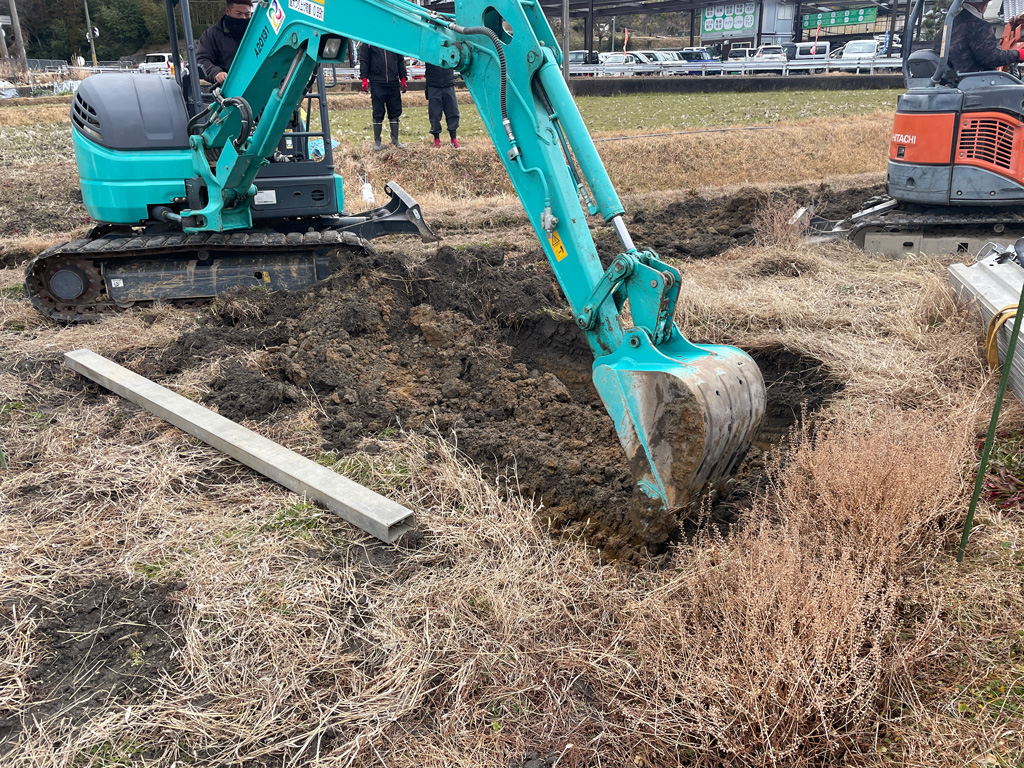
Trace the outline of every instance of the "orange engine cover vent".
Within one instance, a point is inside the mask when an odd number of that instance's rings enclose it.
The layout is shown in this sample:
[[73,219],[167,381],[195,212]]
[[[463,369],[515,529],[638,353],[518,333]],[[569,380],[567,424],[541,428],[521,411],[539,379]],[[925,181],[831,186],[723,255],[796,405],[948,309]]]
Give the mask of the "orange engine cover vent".
[[1010,120],[998,115],[990,115],[983,117],[964,117],[961,122],[957,151],[958,160],[975,162],[994,166],[1005,171],[1013,171],[1013,150],[1019,123]]

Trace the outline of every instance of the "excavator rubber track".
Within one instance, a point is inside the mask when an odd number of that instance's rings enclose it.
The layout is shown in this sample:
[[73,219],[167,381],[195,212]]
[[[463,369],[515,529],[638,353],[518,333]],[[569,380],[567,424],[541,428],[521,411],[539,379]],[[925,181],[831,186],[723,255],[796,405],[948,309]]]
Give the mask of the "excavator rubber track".
[[363,253],[373,249],[368,242],[353,233],[329,229],[284,233],[269,229],[223,232],[141,234],[132,228],[95,228],[90,236],[51,247],[31,260],[26,267],[26,292],[37,310],[57,322],[70,324],[90,322],[135,305],[147,305],[159,300],[177,304],[196,305],[207,303],[224,290],[237,286],[263,287],[269,290],[295,290],[328,276],[331,260],[341,252]]
[[[934,252],[975,253],[989,241],[1009,243],[1024,235],[1024,213],[1012,208],[945,208],[929,212],[893,209],[872,215],[867,207],[867,215],[856,215],[846,220],[811,219],[809,232],[812,237],[829,240],[848,239],[865,250],[899,256],[909,253]],[[868,202],[874,208],[881,197]]]

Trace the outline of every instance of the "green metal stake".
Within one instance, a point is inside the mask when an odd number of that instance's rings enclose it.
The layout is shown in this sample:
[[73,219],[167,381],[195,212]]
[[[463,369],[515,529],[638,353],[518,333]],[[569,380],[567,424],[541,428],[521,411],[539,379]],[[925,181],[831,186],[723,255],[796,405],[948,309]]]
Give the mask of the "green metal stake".
[[[1019,314],[1014,320],[1014,324],[1003,364],[998,390],[975,484],[957,555],[957,562],[962,563],[974,516],[984,481],[984,477],[995,435],[997,423],[1009,377],[1009,373],[1017,342],[1022,318]],[[1019,312],[1024,305],[1024,285],[1017,305]]]

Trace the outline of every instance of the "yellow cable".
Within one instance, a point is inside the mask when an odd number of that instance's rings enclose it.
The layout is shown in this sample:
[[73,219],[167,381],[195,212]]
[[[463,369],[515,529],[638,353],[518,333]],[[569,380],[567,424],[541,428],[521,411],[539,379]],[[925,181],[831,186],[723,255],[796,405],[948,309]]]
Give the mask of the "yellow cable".
[[987,327],[985,345],[987,360],[990,367],[995,370],[999,369],[999,364],[997,334],[1000,328],[1009,320],[1015,317],[1018,308],[1018,304],[1012,304],[1004,307],[996,312],[990,320]]

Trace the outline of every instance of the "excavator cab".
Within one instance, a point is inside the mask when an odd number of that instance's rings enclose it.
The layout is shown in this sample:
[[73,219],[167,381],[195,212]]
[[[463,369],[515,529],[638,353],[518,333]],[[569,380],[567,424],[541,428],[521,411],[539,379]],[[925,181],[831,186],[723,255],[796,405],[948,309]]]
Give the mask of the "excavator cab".
[[1010,73],[999,71],[956,73],[949,68],[949,35],[963,0],[953,0],[946,18],[940,51],[918,50],[905,59],[904,71],[908,89],[898,100],[888,162],[887,193],[904,205],[958,208],[1011,206],[1024,201],[1022,142],[1024,135],[1024,84]]

